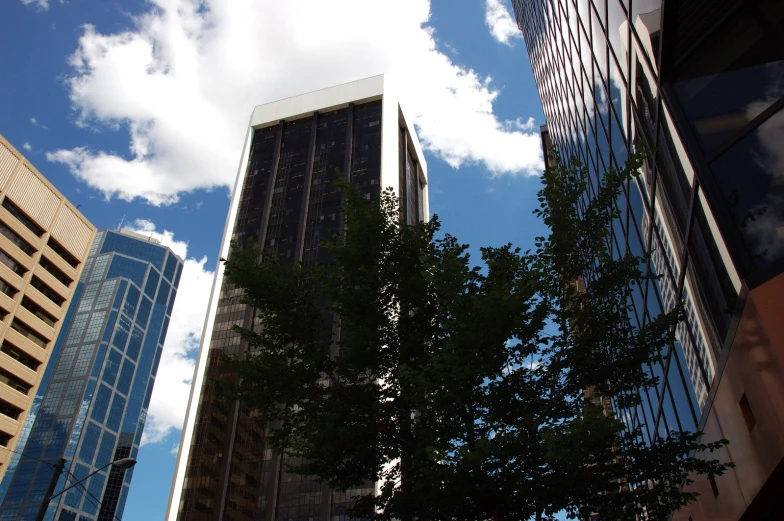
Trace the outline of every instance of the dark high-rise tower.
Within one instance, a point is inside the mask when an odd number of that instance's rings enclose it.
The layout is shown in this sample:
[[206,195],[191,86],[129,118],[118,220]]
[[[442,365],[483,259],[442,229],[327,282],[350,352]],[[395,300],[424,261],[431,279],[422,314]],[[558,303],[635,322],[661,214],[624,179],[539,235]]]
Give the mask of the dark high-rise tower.
[[[339,169],[368,199],[377,195],[382,187],[394,187],[401,198],[402,215],[409,223],[428,218],[427,173],[420,145],[385,77],[377,76],[255,107],[253,112],[220,252],[222,258],[228,255],[230,242],[250,238],[278,252],[282,262],[301,262],[307,266],[329,261],[328,252],[319,245],[340,227],[341,194],[333,186]],[[351,493],[335,494],[313,480],[286,473],[284,460],[264,446],[264,419],[240,404],[216,399],[211,386],[222,375],[221,354],[240,354],[247,348],[231,327],[235,324],[250,326],[251,313],[241,302],[241,295],[223,280],[223,266],[218,266],[191,394],[167,517],[167,521],[266,521],[291,519],[342,520]]]
[[621,166],[632,149],[644,148],[655,151],[644,164],[641,176],[626,186],[617,204],[622,216],[613,224],[612,253],[651,254],[646,268],[661,278],[631,290],[635,321],[642,323],[682,302],[687,316],[662,362],[649,369],[661,379],[657,388],[642,392],[643,404],[635,410],[616,410],[629,425],[639,425],[649,443],[675,429],[704,430],[706,441],[728,438],[731,443],[718,457],[736,462],[737,467],[724,475],[693,484],[701,495],[699,502],[674,515],[679,521],[780,519],[784,502],[779,490],[784,482],[784,444],[780,434],[784,425],[784,331],[781,318],[784,307],[784,36],[784,1],[772,0],[513,0],[516,19],[523,33],[546,118],[549,138],[564,156],[575,156],[588,166],[589,184],[584,202],[591,198],[603,170]]

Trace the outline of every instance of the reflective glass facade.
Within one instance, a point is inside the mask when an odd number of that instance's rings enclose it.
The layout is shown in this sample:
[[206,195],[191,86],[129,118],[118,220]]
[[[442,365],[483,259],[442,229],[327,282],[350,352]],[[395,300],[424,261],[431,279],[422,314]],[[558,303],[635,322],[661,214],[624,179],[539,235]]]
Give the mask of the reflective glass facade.
[[[657,388],[641,392],[643,404],[635,410],[615,410],[630,425],[640,425],[648,443],[674,429],[701,430],[714,439],[726,437],[739,446],[749,441],[749,432],[741,432],[735,440],[729,435],[735,423],[743,424],[750,411],[766,409],[784,377],[780,359],[766,368],[770,374],[752,376],[762,366],[734,347],[745,341],[746,320],[757,328],[767,328],[749,302],[753,294],[776,282],[784,269],[784,216],[782,144],[784,140],[784,3],[779,0],[740,1],[662,0],[513,0],[516,21],[523,33],[546,118],[546,137],[564,157],[575,156],[587,166],[588,186],[581,205],[594,196],[604,170],[622,167],[631,150],[651,150],[639,177],[627,184],[616,203],[622,215],[613,223],[610,249],[617,257],[627,252],[649,256],[644,269],[660,278],[631,288],[632,320],[642,324],[682,301],[687,315],[660,363],[648,369],[661,378]],[[712,519],[707,500],[734,506],[750,504],[781,457],[768,469],[734,470],[732,478],[721,481],[717,493],[709,488],[697,508],[682,519]],[[754,377],[770,382],[751,403],[739,382],[743,372],[749,390]],[[784,346],[773,341],[772,330],[766,329],[768,344],[756,338],[756,345],[773,361]],[[724,457],[735,461],[741,469],[748,454],[730,448]],[[738,488],[739,472],[755,476],[749,489]],[[775,411],[778,423],[784,411]]]
[[[183,264],[168,248],[146,238],[127,232],[101,231],[96,237],[52,355],[53,361],[46,371],[20,441],[21,455],[15,455],[1,486],[0,519],[18,521],[34,519],[52,475],[53,465],[62,457],[68,462],[55,492],[115,460],[128,457],[136,457]],[[108,467],[50,503],[47,520],[77,521],[115,520],[122,517],[133,470],[124,471]]]
[[[410,221],[426,218],[426,176],[402,116],[384,113],[386,108],[380,95],[261,125],[253,128],[246,171],[241,174],[240,198],[231,240],[242,243],[249,238],[276,251],[283,263],[302,262],[306,267],[330,261],[329,253],[321,244],[341,228],[341,194],[333,184],[342,171],[368,200],[380,194],[382,174],[382,120],[391,117],[398,150],[399,170],[393,178],[400,183],[403,215]],[[252,311],[243,305],[240,290],[223,281],[220,291],[211,335],[201,349],[209,348],[203,388],[192,397],[192,407],[198,405],[181,495],[175,490],[170,512],[180,521],[334,520],[347,520],[346,509],[354,492],[336,493],[309,477],[289,473],[286,469],[289,459],[265,447],[265,421],[255,411],[239,403],[229,403],[217,399],[212,391],[215,381],[226,374],[220,358],[225,354],[241,354],[248,348],[232,328],[235,324],[248,328],[253,327]],[[330,349],[328,337],[323,348]]]

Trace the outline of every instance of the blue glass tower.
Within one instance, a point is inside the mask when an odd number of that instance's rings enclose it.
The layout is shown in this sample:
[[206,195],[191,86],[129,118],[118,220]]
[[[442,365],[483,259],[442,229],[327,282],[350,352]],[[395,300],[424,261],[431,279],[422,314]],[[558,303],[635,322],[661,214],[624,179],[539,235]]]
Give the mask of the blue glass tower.
[[[101,231],[96,237],[52,355],[54,363],[49,363],[19,443],[19,453],[12,459],[1,487],[0,521],[25,521],[34,519],[53,473],[53,467],[62,457],[67,462],[55,493],[117,459],[136,456],[183,265],[182,259],[153,239],[128,231]],[[92,521],[121,519],[133,471],[109,467],[51,502],[45,519],[53,521]]]

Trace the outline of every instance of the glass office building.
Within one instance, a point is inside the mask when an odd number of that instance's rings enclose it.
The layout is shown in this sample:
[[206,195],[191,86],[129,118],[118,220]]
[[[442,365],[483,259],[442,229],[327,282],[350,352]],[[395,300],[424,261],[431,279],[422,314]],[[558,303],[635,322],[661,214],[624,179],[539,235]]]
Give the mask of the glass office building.
[[784,335],[780,310],[784,308],[784,60],[784,1],[764,0],[513,0],[516,21],[523,33],[546,118],[546,138],[565,156],[577,156],[588,168],[588,185],[582,204],[591,199],[605,169],[621,167],[632,150],[651,150],[639,177],[626,185],[617,203],[622,216],[614,222],[610,248],[616,256],[629,252],[649,255],[645,269],[661,278],[632,288],[633,319],[641,324],[682,301],[687,315],[660,363],[648,369],[661,378],[657,388],[641,392],[643,404],[635,410],[615,410],[630,425],[640,425],[648,443],[675,430],[703,430],[707,440],[726,438],[732,442],[718,457],[735,462],[736,468],[722,476],[703,480],[691,486],[702,495],[698,502],[673,515],[682,520],[778,519],[784,507],[777,491],[784,483],[784,446],[780,434],[784,424]]
[[[136,458],[183,264],[182,259],[153,239],[129,231],[100,231],[96,236],[52,355],[53,361],[47,369],[20,441],[21,454],[14,457],[2,484],[1,520],[18,521],[34,519],[53,473],[53,466],[63,457],[66,461],[65,471],[59,480],[55,493],[109,463],[122,458]],[[133,471],[108,467],[50,503],[46,519],[56,521],[109,521],[121,519]]]
[[[255,107],[224,234],[221,257],[228,257],[230,241],[242,242],[249,238],[278,252],[282,263],[302,262],[306,267],[329,261],[329,252],[320,245],[341,227],[341,192],[334,186],[340,170],[368,199],[377,196],[381,186],[395,188],[402,198],[401,213],[410,223],[427,218],[427,171],[418,141],[385,77],[377,76]],[[248,349],[232,326],[252,327],[252,310],[244,306],[240,290],[223,281],[223,265],[218,266],[180,449],[167,520],[198,521],[347,520],[346,508],[357,491],[333,492],[312,478],[286,472],[287,458],[266,448],[264,418],[247,406],[218,399],[213,391],[215,381],[227,374],[220,358],[225,354],[242,354]],[[325,339],[325,350],[330,348],[330,339]]]

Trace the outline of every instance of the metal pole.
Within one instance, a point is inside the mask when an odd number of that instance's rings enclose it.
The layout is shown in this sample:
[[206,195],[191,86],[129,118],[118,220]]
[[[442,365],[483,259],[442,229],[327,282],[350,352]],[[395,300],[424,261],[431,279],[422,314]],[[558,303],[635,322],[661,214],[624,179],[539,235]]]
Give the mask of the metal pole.
[[53,492],[65,466],[66,460],[61,458],[53,467],[53,474],[40,506],[36,517],[36,521],[44,521],[44,520]]

